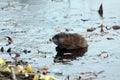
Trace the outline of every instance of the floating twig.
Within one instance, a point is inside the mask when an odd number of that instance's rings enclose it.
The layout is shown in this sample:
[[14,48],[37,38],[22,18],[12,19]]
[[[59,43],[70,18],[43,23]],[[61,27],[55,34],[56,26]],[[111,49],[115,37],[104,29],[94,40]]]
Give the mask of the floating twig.
[[103,33],[104,33],[104,31],[103,27],[104,27],[102,23],[100,26],[100,32]]
[[17,80],[16,77],[14,68],[13,67],[15,66],[12,66],[10,67],[12,76],[12,80]]
[[15,52],[15,57],[12,57],[12,59],[15,59],[13,60],[18,61],[18,59],[20,56],[20,54]]

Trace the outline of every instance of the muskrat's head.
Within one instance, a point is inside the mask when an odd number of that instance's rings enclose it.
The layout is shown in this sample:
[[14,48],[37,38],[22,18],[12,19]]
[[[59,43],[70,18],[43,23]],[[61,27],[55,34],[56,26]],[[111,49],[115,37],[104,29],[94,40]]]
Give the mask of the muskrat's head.
[[65,37],[69,36],[65,33],[61,32],[62,33],[59,33],[52,37],[52,41],[57,45],[59,45],[60,42],[64,41]]

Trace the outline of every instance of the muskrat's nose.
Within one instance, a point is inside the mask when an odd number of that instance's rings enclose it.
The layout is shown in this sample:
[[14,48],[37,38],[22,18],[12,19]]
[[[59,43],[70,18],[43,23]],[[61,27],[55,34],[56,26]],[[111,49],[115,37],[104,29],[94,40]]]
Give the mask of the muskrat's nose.
[[57,42],[57,39],[56,38],[52,38],[53,43],[54,42]]
[[58,44],[58,40],[56,38],[52,38],[52,41],[57,45]]

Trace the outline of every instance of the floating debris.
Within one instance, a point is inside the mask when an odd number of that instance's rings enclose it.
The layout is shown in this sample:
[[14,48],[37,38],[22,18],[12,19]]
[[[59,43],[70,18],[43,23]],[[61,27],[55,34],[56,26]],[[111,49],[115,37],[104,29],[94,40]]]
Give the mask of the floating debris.
[[25,54],[30,53],[32,52],[29,50],[25,50],[27,49],[23,50],[23,51]]
[[57,73],[53,73],[58,76],[63,76],[63,73],[61,72],[55,72]]
[[11,48],[10,47],[7,51],[9,54],[11,52]]
[[104,28],[103,30],[104,25],[102,24],[98,27],[100,27],[100,32],[103,33],[104,33]]
[[10,47],[7,51],[11,57],[11,49]]
[[2,53],[4,52],[4,48],[2,46],[0,50]]
[[19,59],[20,55],[19,53],[15,53],[15,57],[12,57],[12,59],[14,59],[16,61]]
[[107,38],[107,40],[114,40],[114,38]]
[[97,55],[102,59],[107,58],[108,57],[108,53],[106,51],[102,51],[101,54]]
[[97,28],[91,28],[93,27],[89,28],[88,27],[87,32],[92,32]]
[[[1,58],[0,58],[0,66],[3,65],[7,62],[3,59]],[[0,68],[1,68],[2,67],[0,67]]]
[[99,16],[103,18],[103,8],[102,4],[101,4],[98,10],[98,14],[101,15]]
[[8,45],[11,44],[13,41],[11,37],[7,36],[8,42],[7,46]]
[[111,27],[115,30],[116,30],[120,29],[120,26],[116,25]]
[[23,51],[26,55],[28,52],[27,50],[23,50]]
[[88,19],[79,19],[84,22],[89,21]]
[[111,30],[111,27],[108,28],[107,26],[105,27],[107,30]]
[[105,71],[103,69],[102,71],[96,72],[86,72],[80,73],[77,80],[91,80],[95,79],[101,74]]

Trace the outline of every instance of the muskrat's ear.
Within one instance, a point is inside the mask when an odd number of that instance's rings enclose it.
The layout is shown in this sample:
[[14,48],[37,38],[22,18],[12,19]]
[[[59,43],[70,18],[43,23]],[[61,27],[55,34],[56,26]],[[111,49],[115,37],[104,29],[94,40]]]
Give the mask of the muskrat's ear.
[[66,38],[64,37],[68,38],[68,34],[63,32],[61,32],[60,35],[61,38]]

